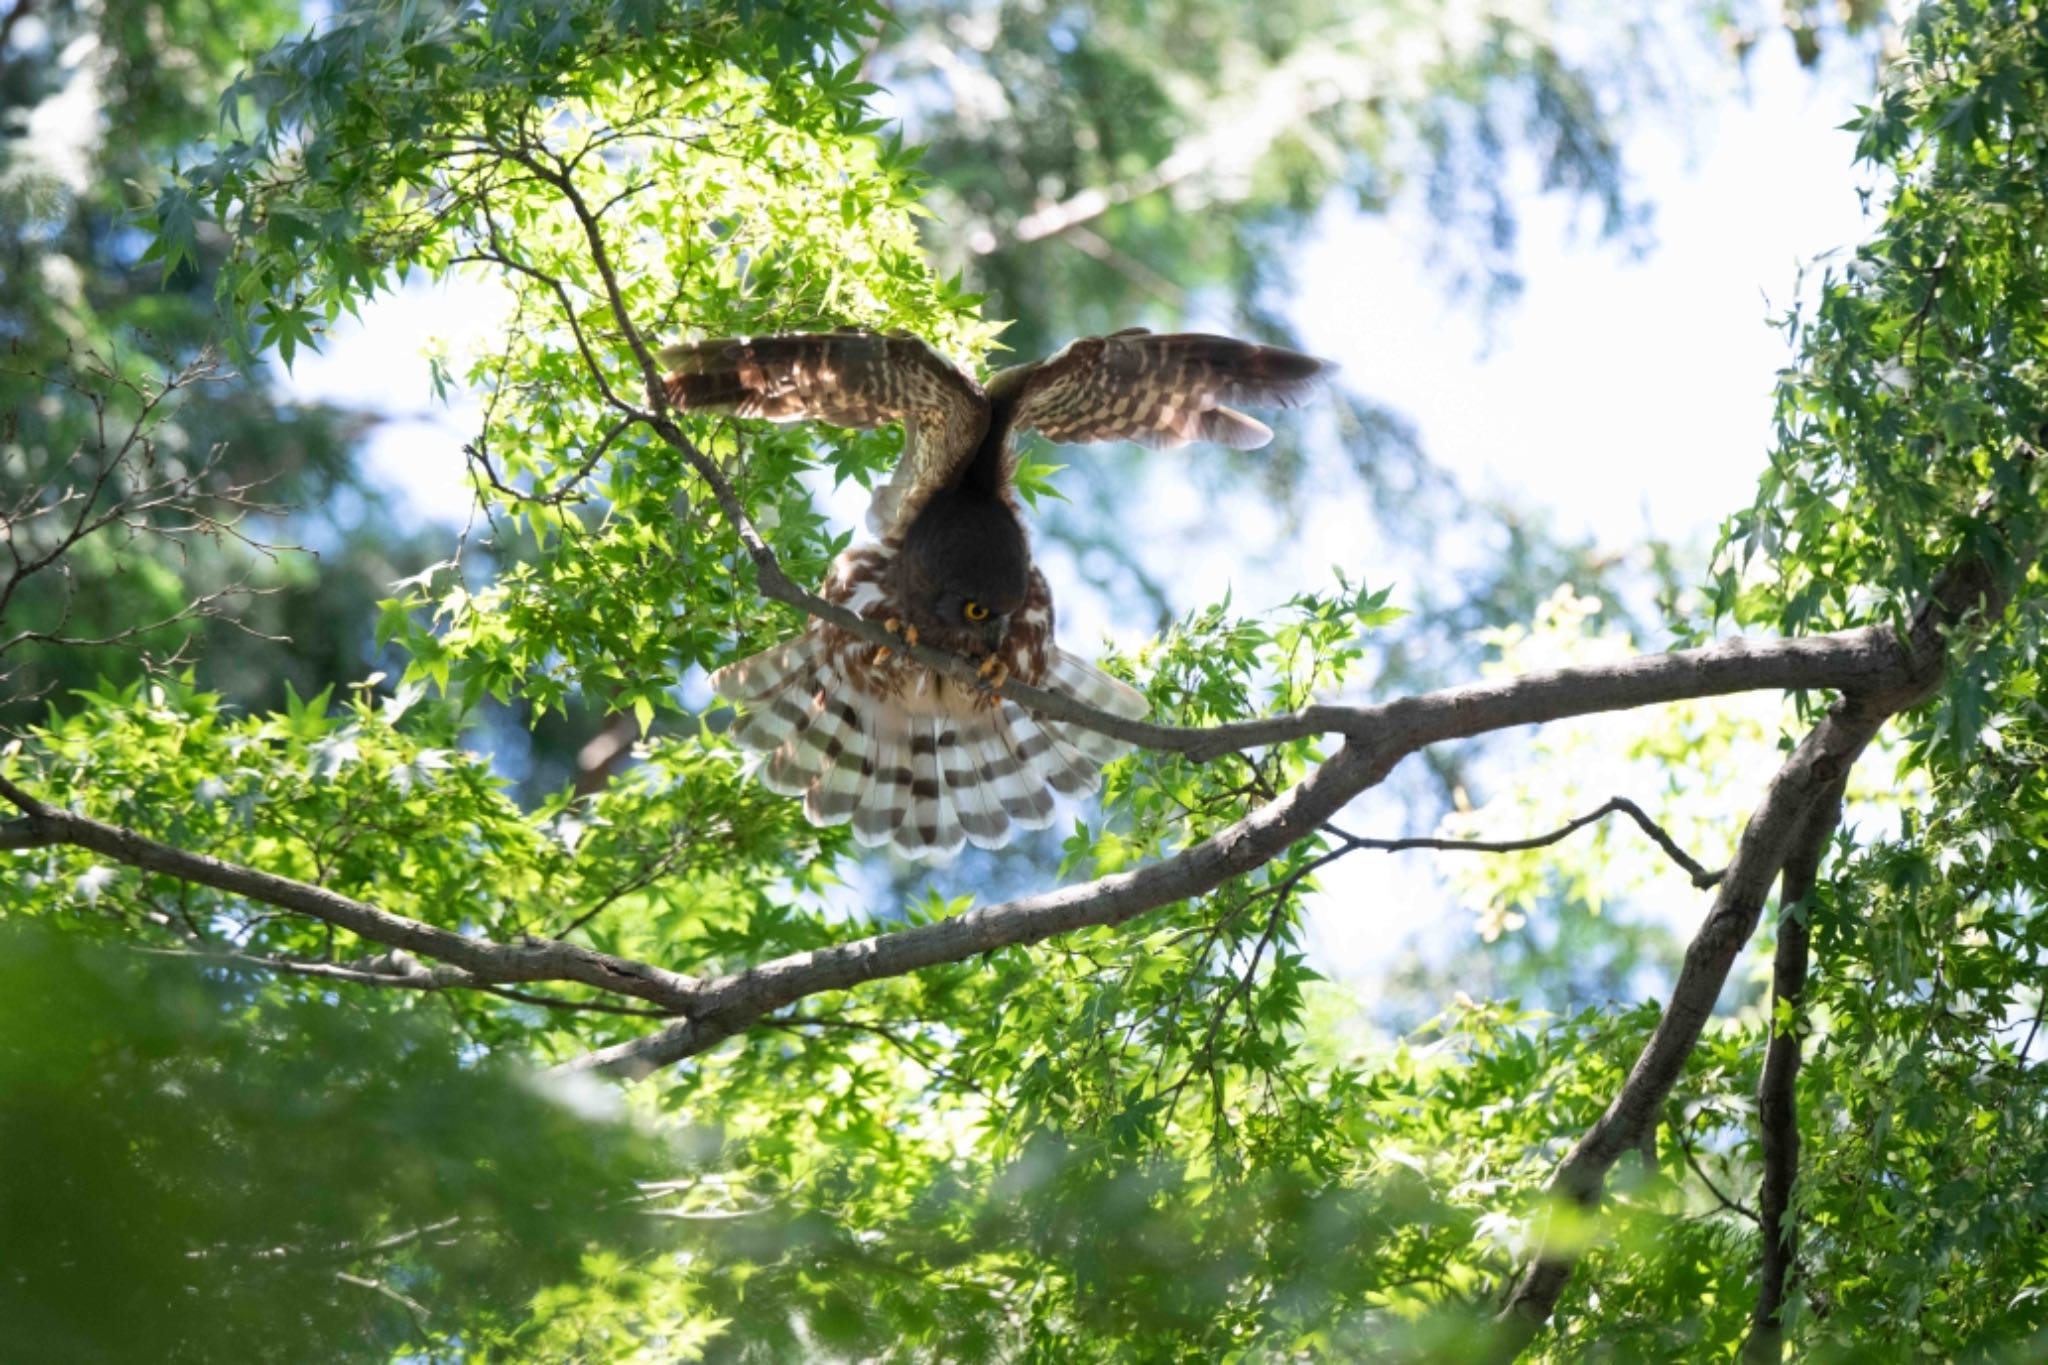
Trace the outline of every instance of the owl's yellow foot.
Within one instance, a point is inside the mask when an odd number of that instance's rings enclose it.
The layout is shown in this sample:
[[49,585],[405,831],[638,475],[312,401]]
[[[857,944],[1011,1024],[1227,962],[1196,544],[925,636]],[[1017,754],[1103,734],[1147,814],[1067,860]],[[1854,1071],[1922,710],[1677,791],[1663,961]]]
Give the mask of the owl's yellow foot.
[[[883,622],[884,629],[892,634],[901,635],[908,645],[915,646],[919,643],[918,631],[914,625],[906,625],[900,618],[890,617]],[[885,654],[888,647],[883,647]]]
[[1000,690],[1009,676],[1009,666],[997,655],[991,654],[985,657],[977,669],[979,690],[985,703],[992,706],[1001,701]]

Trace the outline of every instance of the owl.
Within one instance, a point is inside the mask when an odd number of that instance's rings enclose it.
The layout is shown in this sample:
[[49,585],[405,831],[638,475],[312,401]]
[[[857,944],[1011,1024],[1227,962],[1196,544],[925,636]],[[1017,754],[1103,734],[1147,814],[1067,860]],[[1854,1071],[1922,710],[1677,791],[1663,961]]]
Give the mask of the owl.
[[1085,795],[1124,745],[1098,733],[1034,716],[1000,694],[1011,676],[1121,717],[1142,718],[1148,707],[1140,694],[1057,645],[1052,594],[1033,561],[1013,482],[1018,435],[1033,431],[1058,444],[1129,440],[1164,448],[1202,440],[1242,450],[1266,445],[1272,430],[1226,403],[1286,407],[1304,402],[1331,364],[1290,350],[1202,334],[1159,335],[1132,329],[1073,342],[1050,357],[975,380],[914,335],[848,331],[715,340],[662,351],[668,400],[677,410],[863,428],[900,421],[907,437],[894,473],[873,495],[867,522],[876,542],[851,546],[832,563],[819,594],[902,637],[977,661],[980,684],[962,685],[830,623],[813,620],[803,634],[713,673],[712,689],[741,709],[731,737],[758,756],[756,773],[773,792],[802,797],[807,818],[822,826],[850,821],[857,841],[917,857],[948,858],[968,842],[991,849],[1053,820],[1053,794]]

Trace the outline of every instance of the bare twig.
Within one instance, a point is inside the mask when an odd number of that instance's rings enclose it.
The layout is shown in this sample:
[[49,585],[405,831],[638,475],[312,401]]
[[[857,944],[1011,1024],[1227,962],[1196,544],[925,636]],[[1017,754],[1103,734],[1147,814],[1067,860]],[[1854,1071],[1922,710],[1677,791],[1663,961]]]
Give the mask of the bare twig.
[[337,1271],[334,1276],[339,1281],[365,1289],[390,1299],[404,1307],[412,1317],[416,1330],[423,1334],[429,1331],[428,1319],[430,1314],[423,1304],[391,1287],[380,1280],[358,1276],[347,1272]]
[[[229,613],[230,601],[276,590],[250,586],[246,577],[197,595],[172,612],[115,630],[95,632],[72,629],[73,588],[68,556],[84,542],[97,537],[133,542],[147,536],[167,543],[182,556],[191,537],[232,540],[273,561],[280,547],[256,540],[242,529],[248,517],[277,511],[252,496],[261,483],[220,477],[225,448],[216,446],[187,463],[160,455],[157,432],[187,390],[224,378],[216,360],[206,355],[153,384],[130,380],[107,358],[87,352],[64,371],[6,368],[5,372],[65,392],[83,405],[91,433],[50,469],[31,470],[27,491],[0,506],[0,620],[6,618],[31,580],[54,571],[59,583],[36,623],[20,625],[0,639],[0,656],[32,643],[74,649],[144,646],[171,627],[204,619],[221,619],[259,636]],[[167,657],[145,658],[145,666],[159,672],[176,664],[183,642]]]
[[1546,834],[1501,841],[1423,837],[1372,839],[1352,835],[1329,823],[1323,827],[1351,849],[1394,852],[1419,849],[1497,853],[1531,850],[1556,844],[1575,832],[1614,813],[1626,813],[1675,862],[1688,873],[1696,889],[1712,889],[1726,872],[1710,872],[1683,850],[1659,825],[1629,799],[1617,795],[1596,809]]
[[827,1031],[836,1029],[864,1033],[877,1038],[938,1078],[985,1097],[988,1092],[970,1077],[946,1067],[929,1048],[913,1042],[890,1023],[854,1018],[797,1015],[785,1017],[772,1017],[758,1021],[756,1027],[790,1031],[813,1029]]
[[430,969],[403,952],[393,952],[359,966],[228,951],[184,951],[143,947],[135,950],[150,956],[187,960],[205,966],[248,969],[317,978],[368,987],[411,989],[432,994],[457,988],[472,990],[509,1000],[558,1010],[600,1013],[657,1019],[673,1017],[675,1010],[627,1006],[605,1001],[568,1000],[489,983],[462,969],[444,966]]
[[1700,1163],[1682,1123],[1671,1123],[1670,1128],[1679,1145],[1684,1161],[1721,1207],[1742,1217],[1753,1223],[1761,1224],[1761,1219],[1755,1210],[1724,1193],[1708,1174]]

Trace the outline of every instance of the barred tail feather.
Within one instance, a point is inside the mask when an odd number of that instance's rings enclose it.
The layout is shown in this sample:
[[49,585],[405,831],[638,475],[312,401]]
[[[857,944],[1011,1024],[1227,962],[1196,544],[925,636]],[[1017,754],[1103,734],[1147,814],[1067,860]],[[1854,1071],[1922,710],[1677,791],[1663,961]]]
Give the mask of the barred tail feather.
[[769,789],[783,795],[803,796],[832,763],[832,741],[843,732],[839,711],[841,686],[839,676],[829,662],[819,661],[808,679],[796,679],[783,695],[793,704],[786,707],[780,699],[769,704],[770,713],[788,715],[796,699],[809,694],[801,722],[761,766],[761,780]]
[[919,716],[913,720],[911,747],[912,767],[911,807],[898,832],[897,845],[915,856],[932,855],[947,859],[957,853],[964,841],[964,833],[957,816],[953,796],[943,781],[937,746],[939,731],[946,726],[945,717]]
[[1140,719],[1148,713],[1149,705],[1142,693],[1066,650],[1054,647],[1046,683],[1050,689],[1062,692],[1087,705],[1129,719]]
[[801,637],[717,671],[710,679],[715,693],[746,704],[731,731],[731,738],[744,749],[761,754],[773,754],[808,729],[817,692],[817,675],[824,666],[821,646],[810,636]]
[[716,670],[709,678],[714,693],[724,699],[735,701],[755,701],[782,690],[811,673],[822,656],[824,642],[817,634],[807,631],[780,644]]
[[982,848],[997,848],[1009,841],[1011,821],[994,787],[982,779],[981,770],[987,736],[970,723],[964,730],[960,725],[941,723],[937,742],[941,785],[951,794],[965,839]]
[[[1096,789],[1102,766],[1125,750],[1124,743],[1082,728],[1033,717],[1012,703],[994,707],[927,693],[882,698],[862,691],[840,673],[822,641],[808,633],[714,673],[712,683],[717,694],[740,703],[743,712],[730,731],[735,742],[757,755],[754,771],[770,791],[802,797],[807,818],[819,826],[852,822],[854,837],[865,846],[890,845],[908,857],[950,859],[966,842],[990,849],[1005,845],[1019,829],[1045,828],[1055,817],[1054,792],[1077,797]],[[1101,710],[1133,718],[1145,713],[1143,696],[1070,654],[1055,650],[1045,685]]]
[[1004,714],[1016,757],[1045,784],[1063,795],[1081,795],[1093,789],[1097,775],[1095,769],[1084,761],[1077,763],[1072,750],[1063,745],[1036,719],[1011,702],[1004,706]]
[[879,701],[866,707],[872,767],[852,818],[855,839],[865,846],[876,846],[893,841],[909,810],[911,781],[908,714],[898,706]]
[[971,721],[972,729],[963,729],[963,745],[985,800],[1003,815],[1005,824],[1025,829],[1044,828],[1050,821],[1053,807],[1051,797],[1042,784],[1015,755],[1010,733],[1001,711],[980,712]]

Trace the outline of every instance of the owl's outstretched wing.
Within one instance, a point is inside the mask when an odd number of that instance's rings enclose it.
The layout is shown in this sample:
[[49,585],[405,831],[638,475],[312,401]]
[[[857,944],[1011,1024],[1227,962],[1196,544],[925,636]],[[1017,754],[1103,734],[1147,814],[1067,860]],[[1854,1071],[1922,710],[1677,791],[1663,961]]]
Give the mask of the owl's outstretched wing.
[[1271,440],[1272,429],[1227,404],[1289,408],[1307,401],[1322,378],[1336,369],[1333,363],[1287,349],[1197,333],[1155,335],[1140,328],[1076,341],[1035,366],[999,375],[990,381],[991,391],[1015,393],[1011,424],[1015,430],[1036,430],[1055,443],[1069,444],[1129,440],[1160,449],[1202,440],[1237,449],[1255,449]]
[[876,493],[869,523],[882,535],[894,524],[911,490],[943,485],[977,447],[989,421],[989,405],[981,386],[917,336],[846,330],[830,332],[722,339],[668,348],[658,358],[673,369],[666,381],[669,402],[682,411],[720,411],[777,422],[810,420],[862,429],[900,420],[907,430],[904,453],[892,478]]

